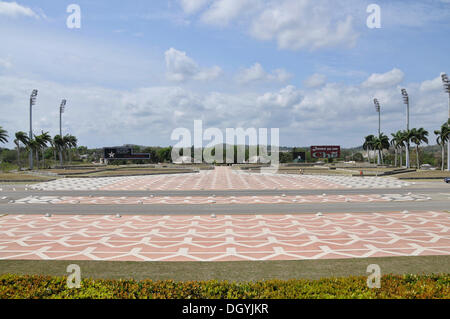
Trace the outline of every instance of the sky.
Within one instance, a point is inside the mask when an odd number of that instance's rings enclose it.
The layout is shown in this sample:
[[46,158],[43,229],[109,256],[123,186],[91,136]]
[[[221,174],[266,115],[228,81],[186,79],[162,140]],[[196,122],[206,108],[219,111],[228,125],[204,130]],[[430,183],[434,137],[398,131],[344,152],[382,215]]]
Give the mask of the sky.
[[[77,135],[80,146],[99,147],[133,144],[159,146],[175,145],[170,135],[177,127],[193,130],[194,120],[202,120],[204,128],[270,128],[280,128],[280,146],[335,145],[350,147],[362,145],[364,136],[378,133],[378,117],[373,102],[374,97],[379,99],[382,111],[382,131],[388,135],[406,127],[406,110],[400,92],[405,87],[411,98],[411,127],[423,127],[430,132],[430,144],[436,143],[433,132],[446,122],[448,97],[442,88],[441,73],[450,73],[450,0],[369,0],[188,0],[150,1],[85,0],[81,1],[21,0],[14,2],[0,0],[0,124],[12,137],[16,131],[29,131],[29,95],[34,88],[39,90],[37,104],[33,108],[33,129],[35,134],[46,131],[53,135],[59,134],[59,104],[63,98],[67,99],[66,111],[63,115],[63,133]],[[367,8],[371,3],[380,7],[381,28],[369,28]],[[73,11],[66,11],[71,3],[80,7],[80,28],[69,28],[67,22]],[[9,148],[14,145],[10,137]]]

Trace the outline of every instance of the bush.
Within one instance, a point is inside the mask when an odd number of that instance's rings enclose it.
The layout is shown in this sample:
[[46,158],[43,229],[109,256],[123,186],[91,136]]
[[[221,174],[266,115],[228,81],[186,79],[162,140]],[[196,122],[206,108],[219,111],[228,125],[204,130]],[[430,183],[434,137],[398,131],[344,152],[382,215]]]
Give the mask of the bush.
[[15,165],[7,162],[1,162],[0,165],[0,172],[10,172],[10,171],[18,169],[19,168]]
[[236,283],[212,281],[198,282],[194,281],[184,282],[164,281],[104,280],[98,280],[86,279],[82,280],[81,289],[69,289],[66,284],[66,278],[62,277],[8,275],[0,275],[0,299],[20,298],[45,299],[59,298],[68,299],[173,299],[304,299],[343,298],[347,299],[360,298],[418,298],[422,299],[435,298],[450,298],[450,275],[387,275],[382,277],[380,289],[368,289],[366,282],[366,277],[355,277],[324,279],[314,281],[310,280],[293,280],[285,281],[277,280]]
[[12,163],[17,161],[17,152],[14,150],[3,149],[3,150],[1,153],[1,158],[2,162]]

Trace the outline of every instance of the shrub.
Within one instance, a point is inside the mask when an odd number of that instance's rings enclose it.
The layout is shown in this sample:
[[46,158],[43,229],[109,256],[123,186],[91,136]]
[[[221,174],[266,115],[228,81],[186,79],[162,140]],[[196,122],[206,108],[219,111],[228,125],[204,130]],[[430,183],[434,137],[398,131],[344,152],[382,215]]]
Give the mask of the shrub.
[[7,299],[19,298],[46,299],[60,298],[65,299],[196,299],[307,299],[342,298],[346,299],[363,298],[412,298],[416,299],[443,298],[450,299],[450,275],[387,275],[382,277],[381,289],[368,289],[366,282],[366,277],[354,277],[323,279],[314,281],[310,280],[292,280],[286,281],[276,280],[252,282],[243,282],[193,281],[183,282],[146,280],[142,281],[126,280],[98,280],[86,279],[82,280],[81,289],[69,289],[66,284],[66,278],[62,277],[38,276],[22,276],[9,274],[0,276],[0,299]]

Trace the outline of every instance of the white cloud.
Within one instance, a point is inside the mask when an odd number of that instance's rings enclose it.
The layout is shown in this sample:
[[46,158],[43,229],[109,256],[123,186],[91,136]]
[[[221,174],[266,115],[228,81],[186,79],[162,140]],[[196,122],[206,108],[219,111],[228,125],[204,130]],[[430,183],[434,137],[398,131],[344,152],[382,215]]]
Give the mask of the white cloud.
[[326,82],[327,81],[327,77],[325,75],[316,73],[311,76],[304,81],[303,84],[305,86],[308,88],[315,88],[323,86]]
[[421,83],[420,90],[423,91],[434,91],[443,90],[443,85],[441,76],[439,76],[432,80],[427,80]]
[[276,40],[279,48],[295,50],[304,49],[310,49],[312,50],[327,47],[344,46],[354,46],[359,35],[353,30],[352,19],[351,15],[342,17],[338,16],[336,8],[327,1],[317,0],[284,0],[271,2],[265,8],[252,23],[251,30],[251,34],[258,39],[263,40]]
[[13,65],[10,59],[10,58],[5,59],[1,58],[0,59],[0,68],[8,69],[12,67]]
[[197,12],[207,5],[210,1],[211,0],[180,0],[180,3],[183,10],[186,14],[193,14]]
[[165,52],[165,57],[167,73],[165,74],[170,81],[181,82],[191,79],[195,80],[206,81],[215,79],[220,76],[222,71],[220,67],[216,66],[209,68],[200,68],[198,64],[194,60],[187,56],[186,52],[179,51],[173,48],[171,48]]
[[[377,96],[382,104],[382,132],[389,133],[404,128],[405,110],[400,93],[396,87],[377,89],[356,85],[329,83],[322,87],[304,91],[291,85],[276,91],[237,93],[211,92],[199,92],[174,86],[154,86],[127,90],[109,89],[99,87],[57,83],[43,80],[31,80],[9,76],[0,76],[0,108],[0,113],[5,115],[0,124],[10,133],[26,129],[27,112],[11,112],[11,110],[24,110],[23,101],[34,87],[40,90],[34,114],[34,129],[38,132],[43,129],[54,135],[58,133],[58,105],[62,97],[68,98],[68,105],[64,120],[64,130],[79,137],[80,144],[96,147],[129,143],[148,145],[169,145],[171,131],[178,127],[192,128],[194,119],[203,119],[205,126],[223,129],[227,127],[261,128],[279,127],[281,144],[304,146],[320,143],[348,146],[361,145],[363,136],[376,132],[378,123],[372,100]],[[411,106],[411,127],[423,127],[430,131],[439,128],[447,116],[447,99],[436,91],[420,91],[421,83],[409,83],[406,88],[415,101]]]
[[212,80],[217,78],[222,74],[222,70],[220,67],[216,66],[213,66],[215,67],[203,69],[201,70],[193,77],[195,80],[204,81]]
[[0,15],[3,15],[13,17],[24,16],[38,18],[40,17],[31,9],[27,7],[21,5],[15,2],[10,2],[0,1]]
[[237,81],[240,83],[247,83],[260,81],[273,82],[285,82],[291,78],[292,74],[288,73],[285,69],[277,69],[269,73],[264,70],[260,63],[256,63],[249,68],[242,70],[237,76]]
[[260,1],[250,0],[215,0],[211,6],[202,14],[201,20],[205,23],[213,25],[224,26],[228,25],[231,21],[250,10],[253,10],[255,5],[256,6]]
[[262,104],[262,105],[285,108],[294,106],[301,101],[302,95],[300,91],[291,85],[282,89],[278,92],[272,92],[266,93],[258,98],[258,102]]
[[395,68],[390,71],[382,74],[373,73],[362,85],[363,87],[372,88],[379,88],[395,86],[399,84],[403,81],[404,77],[404,73],[400,70],[396,68]]
[[[346,13],[351,5],[323,0],[270,0],[266,1],[256,0],[181,0],[181,5],[185,13],[201,12],[200,21],[206,24],[223,27],[237,24],[246,27],[250,35],[257,39],[267,41],[276,41],[280,49],[298,50],[305,49],[313,50],[321,48],[342,46],[347,47],[354,46],[359,35],[353,28],[353,17]],[[210,2],[209,6],[205,5]]]

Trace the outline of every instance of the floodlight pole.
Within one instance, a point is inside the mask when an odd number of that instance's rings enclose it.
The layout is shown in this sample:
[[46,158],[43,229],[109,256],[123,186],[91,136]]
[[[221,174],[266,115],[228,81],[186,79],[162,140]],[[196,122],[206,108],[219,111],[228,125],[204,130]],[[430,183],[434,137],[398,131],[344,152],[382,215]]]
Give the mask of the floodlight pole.
[[[30,99],[30,129],[29,136],[30,142],[33,137],[32,124],[32,106],[33,104],[31,96]],[[29,159],[29,166],[30,170],[33,170],[33,151],[31,147],[30,146]]]
[[62,136],[62,113],[60,109],[59,118],[59,124],[60,132],[60,136]]
[[[447,171],[449,171],[450,173],[450,136],[448,136],[447,143]],[[448,113],[449,111],[448,117],[447,126],[450,130],[450,83],[447,83],[447,88],[446,88],[449,95],[448,98]]]
[[[378,99],[375,98],[374,101],[375,107],[378,114],[378,134],[378,138],[382,137],[381,136],[381,107],[379,102]],[[381,165],[381,152],[382,151],[378,150],[378,157],[377,161],[378,165]]]
[[[444,89],[447,94],[448,92],[448,115],[447,126],[450,130],[450,81],[447,74],[443,74],[441,75],[444,86]],[[447,141],[447,171],[450,171],[450,135],[449,138]]]
[[[38,90],[34,89],[31,94],[30,97],[30,129],[29,136],[30,142],[33,138],[32,121],[32,106],[35,105],[36,98],[38,93]],[[34,166],[33,165],[33,151],[30,146],[29,159],[29,166],[30,170],[33,170]]]
[[[409,96],[406,90],[407,89],[402,89],[403,100],[407,107],[407,119],[406,117],[407,125],[407,132],[409,135],[409,129],[410,105]],[[409,151],[410,141],[408,137],[406,145],[406,168],[410,169],[410,149]]]
[[[60,110],[59,115],[60,115],[59,119],[60,129],[60,136],[62,139],[62,114],[64,113],[65,107],[67,101],[64,99],[63,99],[60,106]],[[63,150],[59,149],[59,153],[60,165],[61,167],[63,165],[62,160],[62,151]]]

